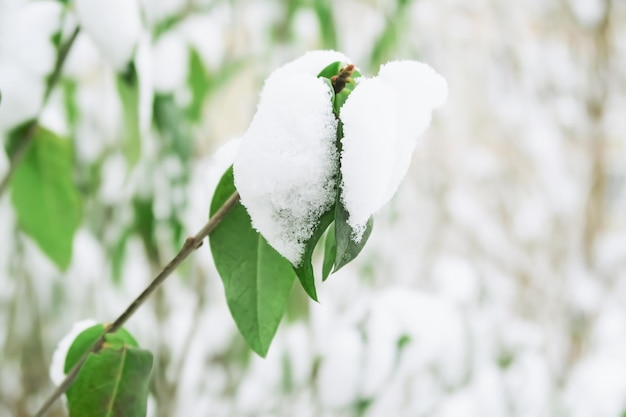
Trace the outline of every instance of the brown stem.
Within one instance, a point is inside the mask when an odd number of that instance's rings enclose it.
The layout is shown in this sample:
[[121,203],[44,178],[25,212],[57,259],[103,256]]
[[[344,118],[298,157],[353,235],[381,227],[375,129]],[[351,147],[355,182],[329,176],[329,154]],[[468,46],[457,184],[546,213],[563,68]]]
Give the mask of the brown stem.
[[42,417],[48,409],[72,384],[90,354],[98,351],[102,346],[105,341],[105,336],[120,329],[124,324],[165,280],[189,255],[201,246],[203,241],[216,227],[236,204],[240,197],[238,192],[234,192],[220,208],[202,228],[192,237],[187,238],[183,246],[176,255],[163,269],[145,289],[127,308],[114,322],[106,327],[104,332],[92,346],[81,358],[77,363],[67,374],[65,378],[36,413],[34,417]]
[[23,159],[34,138],[39,117],[49,98],[52,91],[60,79],[63,67],[71,49],[80,31],[80,27],[77,27],[65,44],[59,48],[54,67],[52,72],[48,79],[44,93],[41,107],[34,120],[30,122],[30,126],[26,129],[22,138],[10,158],[10,164],[8,170],[0,182],[0,196],[5,192],[15,171]]
[[331,77],[331,81],[335,94],[337,94],[342,91],[345,87],[347,83],[351,82],[351,78],[350,78],[353,74],[355,70],[354,64],[350,64],[345,67],[341,69],[338,75]]

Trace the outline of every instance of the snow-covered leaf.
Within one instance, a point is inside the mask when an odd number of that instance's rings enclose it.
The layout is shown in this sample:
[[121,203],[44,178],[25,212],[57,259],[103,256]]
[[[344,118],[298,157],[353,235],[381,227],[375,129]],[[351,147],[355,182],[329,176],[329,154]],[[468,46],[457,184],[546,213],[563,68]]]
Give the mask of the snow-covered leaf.
[[87,33],[116,70],[123,70],[131,62],[142,32],[142,25],[140,9],[138,0],[75,0],[75,7],[77,18],[81,26]]
[[335,185],[335,176],[337,169],[337,154],[335,146],[337,121],[334,116],[331,102],[332,92],[326,83],[314,75],[304,74],[291,75],[287,72],[279,69],[285,76],[269,78],[262,92],[258,109],[247,132],[242,139],[240,150],[234,164],[235,181],[243,204],[251,217],[253,225],[275,249],[297,267],[302,265],[306,243],[312,236],[320,218],[334,203]]

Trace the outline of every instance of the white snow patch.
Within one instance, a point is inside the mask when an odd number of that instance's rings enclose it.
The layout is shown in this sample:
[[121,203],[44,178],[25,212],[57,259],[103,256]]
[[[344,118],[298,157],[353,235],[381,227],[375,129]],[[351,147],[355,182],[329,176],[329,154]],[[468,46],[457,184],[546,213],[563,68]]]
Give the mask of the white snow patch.
[[0,88],[2,95],[2,102],[0,106],[0,129],[8,129],[35,116],[40,110],[45,87],[44,77],[52,70],[55,58],[55,48],[51,41],[52,34],[58,30],[59,18],[62,9],[60,3],[47,1],[35,2],[4,2],[0,6]]
[[305,244],[312,234],[320,216],[333,204],[335,181],[333,177],[337,169],[337,158],[335,144],[337,123],[332,111],[331,92],[328,86],[321,80],[312,75],[304,73],[293,75],[281,68],[285,76],[270,76],[262,92],[258,109],[248,130],[243,137],[240,150],[234,164],[235,183],[254,226],[278,252],[296,266],[301,262]]
[[573,417],[596,416],[617,416],[621,414],[626,406],[624,395],[626,391],[626,357],[623,353],[615,354],[604,353],[586,357],[576,365],[565,389],[564,400],[568,415]]
[[131,60],[141,35],[142,24],[138,0],[76,0],[75,7],[77,18],[81,26],[89,35],[102,52],[117,70],[123,70]]
[[329,340],[320,366],[317,381],[317,387],[321,404],[331,409],[345,407],[357,400],[358,391],[361,375],[363,344],[358,330],[347,328],[335,337]]
[[188,71],[188,51],[184,41],[180,35],[172,31],[165,34],[157,40],[153,48],[152,61],[152,65],[154,85],[155,91],[164,93],[171,92],[185,84]]

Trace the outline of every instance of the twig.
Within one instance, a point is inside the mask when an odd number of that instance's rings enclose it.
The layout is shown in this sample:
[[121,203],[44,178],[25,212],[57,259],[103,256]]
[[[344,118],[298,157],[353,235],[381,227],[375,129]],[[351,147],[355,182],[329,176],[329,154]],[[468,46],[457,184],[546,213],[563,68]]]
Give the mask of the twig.
[[52,91],[58,82],[61,76],[63,67],[71,49],[80,31],[80,27],[77,27],[65,44],[60,47],[57,56],[55,64],[52,72],[48,79],[41,106],[33,121],[31,121],[15,151],[12,153],[8,170],[0,182],[0,197],[5,192],[12,177],[15,171],[23,159],[28,149],[34,138],[37,126],[37,122],[41,115],[43,109],[47,103]]
[[105,336],[120,329],[124,324],[150,296],[179,265],[193,252],[201,246],[203,241],[216,227],[236,204],[240,197],[238,192],[234,192],[228,199],[203,227],[197,232],[195,236],[187,238],[183,246],[176,255],[163,269],[146,288],[127,308],[113,323],[106,327],[104,332],[92,346],[81,358],[77,363],[67,374],[65,378],[36,413],[34,417],[42,417],[49,408],[61,395],[67,391],[75,379],[90,354],[98,351],[102,346],[105,341]]

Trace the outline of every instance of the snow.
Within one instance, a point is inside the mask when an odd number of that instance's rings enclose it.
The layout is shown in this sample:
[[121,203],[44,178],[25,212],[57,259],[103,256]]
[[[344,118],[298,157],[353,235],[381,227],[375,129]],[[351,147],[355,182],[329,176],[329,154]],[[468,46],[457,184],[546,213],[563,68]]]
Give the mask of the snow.
[[362,355],[363,341],[357,328],[346,329],[329,340],[323,352],[317,382],[320,401],[324,406],[331,409],[345,407],[354,402],[357,398],[363,360]]
[[234,164],[235,183],[254,226],[276,250],[294,265],[300,264],[306,242],[312,234],[320,216],[333,204],[337,158],[335,144],[337,123],[332,111],[330,87],[310,73],[296,71],[305,68],[318,68],[320,63],[307,60],[312,56],[306,56],[306,60],[298,60],[279,69],[268,78],[262,92],[258,108],[249,128],[243,137],[239,153]]
[[185,83],[188,71],[187,65],[189,52],[181,36],[175,32],[168,32],[159,38],[155,43],[152,56],[152,63],[151,67],[153,71],[154,85],[155,91],[162,93],[174,92],[176,88],[178,88]]
[[378,77],[359,82],[339,113],[344,126],[343,150],[341,156],[342,200],[349,214],[349,223],[353,229],[355,242],[360,240],[369,217],[385,205],[394,195],[408,170],[418,138],[430,124],[432,109],[442,106],[447,96],[446,80],[427,65],[416,61],[394,61],[381,66]]
[[575,366],[566,388],[564,397],[568,415],[575,417],[598,416],[619,416],[624,410],[626,403],[624,394],[626,390],[626,356],[623,351],[591,356],[583,359]]
[[76,15],[81,26],[89,35],[115,69],[122,72],[132,59],[142,31],[142,23],[138,0],[76,0],[75,5]]
[[2,94],[2,100],[0,104],[0,130],[10,128],[33,117],[39,112],[45,87],[45,77],[53,68],[55,57],[55,49],[50,39],[53,33],[57,30],[61,8],[60,4],[52,1],[30,2],[5,2],[0,4],[0,90]]
[[598,24],[601,20],[606,12],[607,4],[600,0],[572,0],[569,4],[574,16],[584,25],[592,27]]

